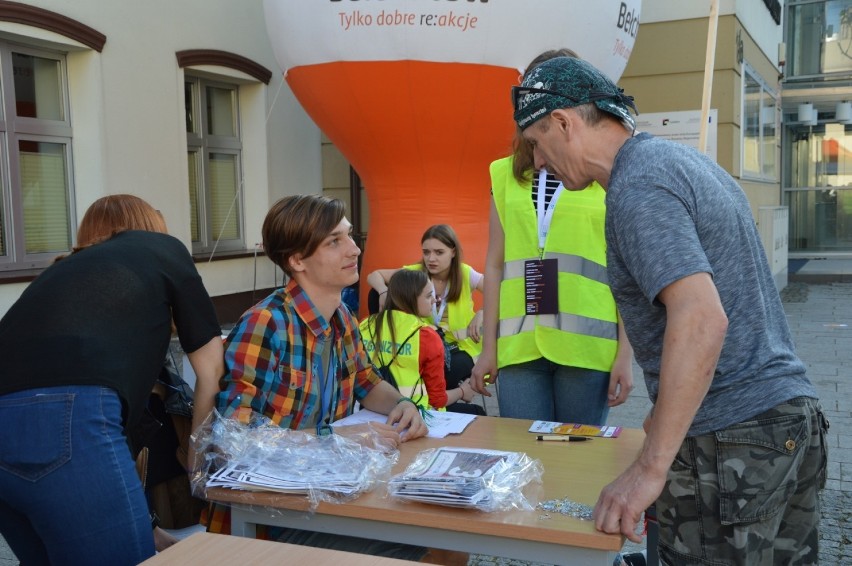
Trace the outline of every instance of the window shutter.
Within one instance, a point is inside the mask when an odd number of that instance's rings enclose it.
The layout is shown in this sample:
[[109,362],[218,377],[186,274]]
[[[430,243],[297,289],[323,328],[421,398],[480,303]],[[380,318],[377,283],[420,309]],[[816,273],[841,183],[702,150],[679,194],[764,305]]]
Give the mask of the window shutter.
[[[37,151],[26,151],[22,148],[19,153],[19,157],[24,223],[25,251],[29,254],[69,251],[71,245],[67,180],[64,145],[51,143],[37,143]],[[33,142],[21,141],[21,146],[33,146]]]
[[210,216],[211,222],[211,239],[232,240],[239,238],[239,227],[237,215],[238,209],[235,202],[237,194],[237,164],[235,155],[220,153],[209,153],[210,194],[211,210]]

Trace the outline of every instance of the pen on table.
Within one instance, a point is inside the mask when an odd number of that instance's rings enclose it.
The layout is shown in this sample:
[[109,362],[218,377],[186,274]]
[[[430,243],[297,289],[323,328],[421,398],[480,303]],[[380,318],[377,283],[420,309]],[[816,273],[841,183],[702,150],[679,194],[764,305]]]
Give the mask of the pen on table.
[[569,442],[580,442],[590,440],[592,439],[588,437],[578,436],[559,435],[555,434],[550,434],[548,435],[537,435],[536,438],[537,441],[546,441]]

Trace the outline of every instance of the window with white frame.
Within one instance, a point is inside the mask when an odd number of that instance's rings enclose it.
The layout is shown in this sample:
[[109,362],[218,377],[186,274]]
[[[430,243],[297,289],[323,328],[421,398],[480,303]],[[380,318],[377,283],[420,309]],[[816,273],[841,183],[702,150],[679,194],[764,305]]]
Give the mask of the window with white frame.
[[185,96],[189,191],[191,236],[193,253],[208,254],[218,251],[245,250],[242,214],[242,147],[239,118],[239,87],[234,84],[186,75],[185,84]]
[[47,267],[57,255],[70,251],[72,245],[73,209],[72,162],[71,149],[72,133],[68,107],[66,71],[64,55],[16,45],[0,41],[0,156],[0,271],[11,271]]
[[777,178],[778,140],[778,118],[777,114],[778,102],[776,93],[769,88],[759,75],[744,63],[743,70],[742,154],[741,177],[751,179],[775,182]]

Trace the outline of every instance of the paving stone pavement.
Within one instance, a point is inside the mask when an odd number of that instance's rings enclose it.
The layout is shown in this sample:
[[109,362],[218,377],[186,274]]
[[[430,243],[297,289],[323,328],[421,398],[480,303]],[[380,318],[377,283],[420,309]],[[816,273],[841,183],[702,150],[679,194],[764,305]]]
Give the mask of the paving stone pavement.
[[831,424],[828,435],[829,450],[828,481],[821,498],[822,504],[820,564],[830,566],[852,564],[852,443],[852,329],[852,283],[806,284],[793,282],[781,296],[786,299],[785,309],[798,353],[808,366],[808,372],[818,391],[824,411]]
[[[820,564],[824,566],[836,566],[852,564],[852,442],[852,319],[852,283],[811,284],[800,282],[791,282],[782,293],[782,298],[798,353],[807,365],[810,377],[818,390],[823,408],[831,423],[829,442],[828,482],[822,496]],[[611,410],[608,423],[639,428],[650,406],[640,371],[635,366],[636,387],[625,404]],[[468,566],[534,566],[534,563],[476,555],[472,555]],[[19,563],[0,536],[0,566],[15,566]],[[495,396],[486,399],[484,404],[490,415],[498,415]],[[627,551],[634,551],[640,547],[628,544]]]

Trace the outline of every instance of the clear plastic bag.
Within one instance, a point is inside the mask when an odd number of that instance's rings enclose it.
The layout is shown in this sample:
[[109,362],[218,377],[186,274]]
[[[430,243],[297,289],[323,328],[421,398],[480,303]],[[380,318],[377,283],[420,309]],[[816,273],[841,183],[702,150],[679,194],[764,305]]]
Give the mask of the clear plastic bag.
[[205,498],[208,487],[224,487],[254,491],[268,491],[306,495],[313,509],[320,501],[339,502],[350,500],[386,481],[399,456],[398,452],[367,425],[341,428],[334,434],[320,437],[304,432],[281,428],[265,417],[255,414],[249,424],[222,417],[215,410],[192,437],[195,458],[191,480],[194,496]]
[[508,510],[513,508],[532,510],[534,506],[523,493],[524,487],[533,482],[540,484],[543,467],[540,461],[530,458],[523,453],[471,448],[443,447],[420,452],[404,472],[393,477],[388,484],[388,491],[391,496],[402,500],[478,509],[484,511]]

